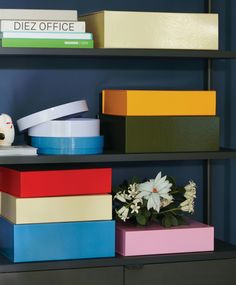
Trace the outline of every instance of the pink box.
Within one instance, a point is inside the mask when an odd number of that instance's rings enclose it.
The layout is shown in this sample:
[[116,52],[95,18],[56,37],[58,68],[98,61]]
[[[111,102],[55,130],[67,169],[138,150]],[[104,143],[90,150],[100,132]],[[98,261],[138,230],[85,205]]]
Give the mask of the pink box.
[[191,220],[188,220],[186,225],[182,225],[177,227],[165,228],[157,224],[144,227],[136,226],[129,224],[116,224],[116,252],[124,256],[146,255],[155,254],[159,254],[180,253],[189,252],[214,251],[214,227]]

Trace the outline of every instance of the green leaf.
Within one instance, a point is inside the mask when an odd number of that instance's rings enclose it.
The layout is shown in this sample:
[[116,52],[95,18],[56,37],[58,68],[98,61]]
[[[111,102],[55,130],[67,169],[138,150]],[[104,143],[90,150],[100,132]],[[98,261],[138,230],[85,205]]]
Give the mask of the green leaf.
[[143,208],[145,208],[146,210],[147,206],[147,200],[145,199],[143,199]]
[[176,216],[175,218],[175,215],[171,213],[166,213],[165,215],[164,213],[164,218],[162,220],[162,225],[165,227],[177,226],[179,225],[179,221],[178,220]]
[[178,225],[185,225],[186,223],[185,219],[183,218],[185,217],[177,216],[176,218],[178,221]]
[[182,210],[176,210],[172,213],[176,216],[183,216],[184,214]]
[[178,226],[178,224],[179,224],[177,219],[174,215],[170,215],[170,218],[172,226]]
[[153,222],[158,223],[159,221],[159,220],[156,215],[152,215],[150,218],[150,221]]
[[162,225],[167,228],[171,227],[172,223],[171,225],[171,220],[168,215],[165,215],[162,220]]
[[141,215],[137,215],[136,218],[136,220],[138,224],[143,226],[147,224],[147,218],[143,215],[139,214]]
[[135,177],[131,177],[133,178],[131,179],[129,184],[140,183],[140,179],[138,177],[134,176]]
[[151,212],[149,211],[143,211],[143,213],[142,213],[145,217],[147,219],[151,216]]

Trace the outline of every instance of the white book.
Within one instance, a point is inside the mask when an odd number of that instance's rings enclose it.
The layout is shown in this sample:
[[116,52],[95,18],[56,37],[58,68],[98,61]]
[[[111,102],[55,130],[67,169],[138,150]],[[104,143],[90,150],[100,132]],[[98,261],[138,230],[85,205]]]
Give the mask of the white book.
[[27,145],[17,145],[13,146],[0,146],[0,156],[22,156],[20,155],[26,156],[30,156],[37,155],[37,148]]
[[0,31],[3,32],[36,32],[68,32],[66,33],[75,32],[85,32],[85,21],[54,21],[32,20],[1,20],[0,23]]
[[0,19],[5,20],[15,19],[16,20],[60,20],[64,21],[68,20],[77,21],[78,17],[78,15],[77,10],[63,10],[43,9],[0,9]]
[[54,32],[49,33],[39,32],[34,33],[18,32],[2,32],[4,33],[0,33],[0,38],[9,38],[32,39],[75,39],[79,40],[80,39],[89,40],[93,39],[92,34],[90,33],[62,33],[58,32],[52,33]]

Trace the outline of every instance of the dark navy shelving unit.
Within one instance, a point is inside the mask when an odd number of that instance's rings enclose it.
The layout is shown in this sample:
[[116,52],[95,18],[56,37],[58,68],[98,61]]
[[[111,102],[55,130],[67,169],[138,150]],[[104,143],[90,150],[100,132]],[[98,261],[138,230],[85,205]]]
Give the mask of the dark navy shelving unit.
[[[83,285],[107,284],[119,285],[164,284],[168,285],[172,284],[181,285],[189,284],[193,285],[202,284],[208,285],[217,284],[236,285],[236,274],[234,269],[236,265],[236,247],[225,242],[215,240],[215,251],[209,252],[140,256],[128,257],[117,256],[109,258],[40,262],[22,263],[13,263],[0,254],[0,284],[9,285],[15,284],[24,285],[78,284]],[[96,155],[56,156],[0,156],[0,166],[8,165],[45,168],[50,167],[87,167],[91,165],[101,166],[105,165],[130,165],[138,163],[142,165],[159,161],[190,160],[205,160],[206,180],[207,188],[204,207],[206,210],[205,221],[211,224],[211,160],[236,159],[236,150],[222,148],[218,151],[208,152],[155,153],[128,154],[120,153],[107,153]],[[72,57],[81,58],[122,58],[126,57],[135,58],[155,58],[172,59],[176,58],[183,59],[207,59],[208,67],[206,74],[207,89],[211,89],[212,84],[211,67],[211,61],[221,59],[236,60],[236,51],[182,50],[140,49],[74,49],[0,48],[0,57],[32,57],[36,58],[46,57],[50,58],[61,57],[68,58]],[[208,12],[211,12],[211,1],[208,0]]]
[[106,152],[102,154],[92,155],[57,155],[21,156],[4,156],[0,157],[0,165],[7,165],[32,164],[36,165],[45,164],[64,164],[68,163],[79,164],[87,164],[114,163],[118,163],[125,164],[123,163],[142,162],[169,161],[172,160],[207,160],[230,159],[236,159],[236,150],[224,148],[222,148],[218,151],[196,152],[186,152],[154,153],[111,153]]

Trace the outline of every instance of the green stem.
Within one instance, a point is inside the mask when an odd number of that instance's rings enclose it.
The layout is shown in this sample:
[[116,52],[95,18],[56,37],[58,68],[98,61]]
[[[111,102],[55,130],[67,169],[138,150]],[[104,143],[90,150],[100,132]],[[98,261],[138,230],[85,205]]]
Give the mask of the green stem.
[[161,214],[169,212],[172,212],[177,210],[181,210],[181,207],[177,207],[179,208],[175,208],[167,210],[160,212],[158,213]]
[[173,191],[175,190],[171,191],[168,193],[173,194],[178,193],[178,191]]

